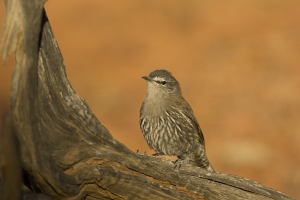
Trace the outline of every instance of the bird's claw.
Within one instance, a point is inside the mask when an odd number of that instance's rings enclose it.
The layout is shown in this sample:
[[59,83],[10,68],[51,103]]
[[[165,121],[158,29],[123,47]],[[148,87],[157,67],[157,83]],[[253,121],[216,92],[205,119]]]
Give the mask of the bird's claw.
[[188,157],[184,159],[179,159],[179,158],[175,161],[174,166],[174,170],[177,170],[175,169],[179,170],[181,167],[181,166],[189,163],[189,158]]
[[147,155],[145,150],[144,154],[142,154],[140,150],[139,149],[135,152],[140,155]]

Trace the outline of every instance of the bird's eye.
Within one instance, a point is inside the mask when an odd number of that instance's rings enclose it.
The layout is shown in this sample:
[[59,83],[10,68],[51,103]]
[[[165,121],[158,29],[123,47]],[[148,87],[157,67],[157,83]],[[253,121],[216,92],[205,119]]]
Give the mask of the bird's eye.
[[166,84],[166,81],[163,81],[161,82],[163,86],[164,85]]

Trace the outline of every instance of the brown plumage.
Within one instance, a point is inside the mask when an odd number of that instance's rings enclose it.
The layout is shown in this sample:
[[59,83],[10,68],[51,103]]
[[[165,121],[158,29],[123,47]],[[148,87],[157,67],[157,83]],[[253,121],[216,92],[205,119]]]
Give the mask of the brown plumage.
[[187,163],[207,169],[209,171],[214,172],[214,171],[207,158],[205,151],[205,144],[203,134],[190,106],[182,96],[180,86],[177,80],[173,77],[171,73],[165,70],[155,70],[148,77],[144,76],[143,78],[148,82],[148,93],[140,109],[140,126],[144,136],[150,148],[155,150],[157,155],[171,155],[179,157],[175,166]]

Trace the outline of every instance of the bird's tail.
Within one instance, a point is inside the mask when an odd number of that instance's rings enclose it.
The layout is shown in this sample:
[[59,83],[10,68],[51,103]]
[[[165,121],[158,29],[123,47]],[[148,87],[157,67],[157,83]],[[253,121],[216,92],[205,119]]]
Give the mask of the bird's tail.
[[192,164],[199,167],[206,169],[210,172],[215,172],[214,168],[213,168],[208,159],[205,153],[205,149],[204,148],[200,148],[199,151],[194,152],[191,156],[190,163],[191,164]]

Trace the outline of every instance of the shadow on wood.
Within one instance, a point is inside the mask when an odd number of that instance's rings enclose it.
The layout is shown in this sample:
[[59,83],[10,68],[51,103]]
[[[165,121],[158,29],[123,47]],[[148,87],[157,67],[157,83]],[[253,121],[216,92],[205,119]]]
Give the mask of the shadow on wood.
[[[47,199],[51,197],[55,199],[182,199],[292,199],[292,198],[247,179],[236,176],[217,173],[210,173],[200,168],[189,166],[183,166],[179,171],[175,171],[173,163],[165,159],[134,153],[112,137],[108,130],[98,121],[84,100],[79,97],[72,88],[67,78],[62,56],[52,32],[49,22],[43,9],[44,1],[35,0],[31,1],[10,0],[8,4],[5,25],[2,35],[0,50],[4,61],[11,52],[15,52],[16,58],[16,64],[13,75],[11,95],[11,105],[10,116],[13,121],[10,125],[15,131],[20,144],[22,168],[26,173],[30,182],[26,188],[36,193],[38,199]],[[1,177],[1,182],[7,183]],[[42,195],[37,193],[42,193],[48,196]]]

